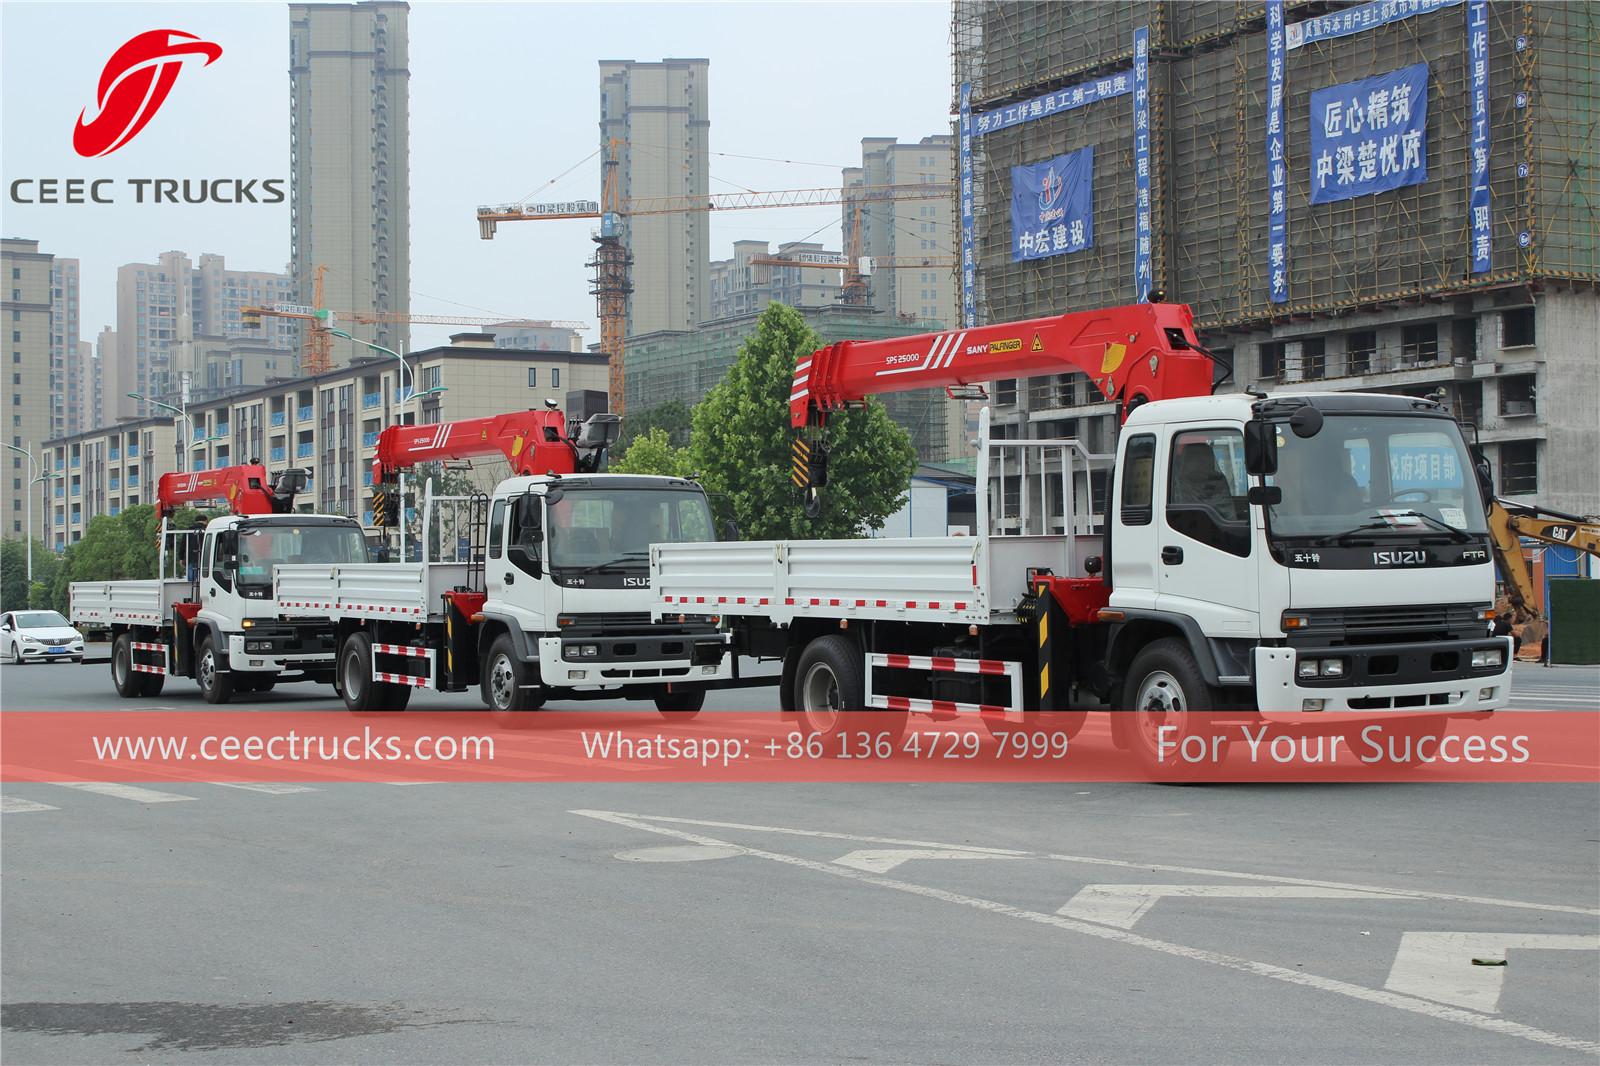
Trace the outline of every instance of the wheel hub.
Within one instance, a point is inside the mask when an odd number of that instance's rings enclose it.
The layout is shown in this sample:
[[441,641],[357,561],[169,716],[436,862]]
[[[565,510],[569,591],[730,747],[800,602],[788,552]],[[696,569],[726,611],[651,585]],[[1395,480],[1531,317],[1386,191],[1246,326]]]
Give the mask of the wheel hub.
[[513,701],[516,687],[514,673],[509,659],[503,655],[496,657],[491,667],[490,678],[491,696],[497,709],[506,710]]
[[1176,678],[1166,671],[1154,671],[1141,682],[1135,707],[1141,731],[1152,750],[1159,750],[1163,740],[1162,728],[1173,727],[1164,740],[1169,744],[1184,735],[1188,710],[1186,696]]
[[801,712],[814,732],[827,733],[836,726],[841,712],[838,680],[827,663],[819,663],[813,665],[807,672],[801,686]]

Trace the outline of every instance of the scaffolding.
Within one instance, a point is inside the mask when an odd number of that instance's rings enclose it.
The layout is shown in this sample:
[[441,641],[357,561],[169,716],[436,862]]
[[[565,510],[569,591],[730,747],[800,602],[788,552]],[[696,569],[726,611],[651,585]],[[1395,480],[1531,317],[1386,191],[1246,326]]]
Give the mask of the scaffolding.
[[[1265,5],[1233,0],[1183,4],[1121,0],[1075,3],[954,0],[952,17],[953,97],[967,81],[978,113],[1129,67],[1133,30],[1148,25],[1151,37],[1152,195],[1155,287],[1194,307],[1202,328],[1226,331],[1498,288],[1547,284],[1592,286],[1600,281],[1600,181],[1594,154],[1600,41],[1600,6],[1575,0],[1489,3],[1491,187],[1494,234],[1490,272],[1471,274],[1469,217],[1471,101],[1464,5],[1413,17],[1350,36],[1322,39],[1290,53],[1286,75],[1290,304],[1269,304],[1265,277],[1268,213],[1265,145]],[[1133,296],[1134,201],[1132,103],[1118,98],[975,137],[973,184],[979,321],[1004,321],[1126,302]],[[1309,204],[1310,94],[1315,89],[1371,76],[1428,61],[1427,181],[1388,192],[1320,205]],[[1010,260],[1010,168],[1088,146],[1096,146],[1095,247],[1072,255],[1022,262]],[[1339,2],[1289,2],[1288,22],[1353,5]]]

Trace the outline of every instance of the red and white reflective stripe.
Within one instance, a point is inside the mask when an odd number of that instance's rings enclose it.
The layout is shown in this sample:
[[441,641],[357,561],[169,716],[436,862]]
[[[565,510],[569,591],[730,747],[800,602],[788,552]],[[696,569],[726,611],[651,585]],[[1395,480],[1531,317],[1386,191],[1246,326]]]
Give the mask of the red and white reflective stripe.
[[153,666],[135,663],[130,665],[132,670],[136,672],[164,675],[168,672],[163,666]]
[[430,679],[426,677],[375,671],[373,679],[377,681],[404,685],[421,688],[432,688]]
[[898,654],[868,653],[869,665],[903,669],[911,669],[974,674],[1005,675],[1009,665],[1018,665],[999,660],[975,659],[960,659],[949,657],[918,656]]
[[[920,601],[890,601],[882,599],[808,597],[804,598],[784,597],[783,606],[854,609],[921,610],[944,610],[967,611],[973,604],[969,601],[944,601],[940,600]],[[660,601],[665,604],[721,604],[769,606],[777,602],[769,597],[663,595]]]
[[131,654],[129,665],[132,671],[136,672],[163,675],[168,673],[168,664],[169,652],[167,646],[163,643],[157,642],[129,641],[130,651],[159,652],[162,660],[160,665],[152,665],[133,662]]
[[386,605],[346,604],[340,605],[333,602],[323,601],[280,601],[282,607],[331,611],[339,611],[346,614],[357,613],[386,614],[398,614],[416,616],[422,616],[425,612],[423,608]]
[[894,696],[872,696],[868,703],[869,707],[894,710],[901,710],[928,713],[977,713],[986,717],[1005,716],[1006,708],[991,705],[929,699],[925,699]]
[[166,648],[165,644],[154,642],[130,642],[130,648],[138,650],[155,651],[160,651],[165,652]]
[[385,644],[373,644],[373,651],[376,652],[431,659],[433,655],[432,649],[407,645]]

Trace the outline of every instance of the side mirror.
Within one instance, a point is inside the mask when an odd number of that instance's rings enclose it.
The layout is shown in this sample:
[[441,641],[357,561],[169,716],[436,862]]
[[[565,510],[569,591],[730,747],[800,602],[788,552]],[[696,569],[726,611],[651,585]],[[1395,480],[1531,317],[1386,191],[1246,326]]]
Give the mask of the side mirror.
[[564,498],[565,490],[563,486],[557,484],[549,486],[544,495],[546,503],[552,506],[559,503]]
[[730,518],[724,522],[722,532],[724,541],[737,541],[741,539],[740,531],[736,521]]
[[1492,467],[1481,445],[1474,443],[1471,447],[1471,454],[1475,472],[1485,506],[1488,507],[1495,495],[1493,482]]
[[1320,410],[1309,405],[1298,408],[1289,418],[1289,425],[1294,435],[1305,440],[1317,435],[1324,426],[1324,416]]
[[[519,498],[516,505],[516,516],[518,525],[522,527],[538,527],[542,525],[542,518],[538,497],[531,493],[527,493]],[[560,490],[550,490],[556,493]]]
[[1253,419],[1245,424],[1245,465],[1247,474],[1264,476],[1277,473],[1276,427],[1273,423],[1257,419]]
[[1281,486],[1254,485],[1247,490],[1247,499],[1249,504],[1257,506],[1267,506],[1281,504],[1283,497],[1283,492]]

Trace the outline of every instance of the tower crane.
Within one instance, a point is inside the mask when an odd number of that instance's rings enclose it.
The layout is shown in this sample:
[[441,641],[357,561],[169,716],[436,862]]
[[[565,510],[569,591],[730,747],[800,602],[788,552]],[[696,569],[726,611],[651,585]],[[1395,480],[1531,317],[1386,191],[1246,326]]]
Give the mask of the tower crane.
[[600,219],[600,228],[592,235],[598,251],[587,265],[594,270],[592,293],[596,296],[601,335],[601,350],[608,358],[611,411],[620,415],[624,409],[624,356],[627,296],[631,294],[631,257],[621,241],[621,219],[627,217],[690,212],[821,206],[858,202],[934,199],[953,195],[952,183],[878,185],[624,198],[620,193],[618,149],[625,143],[615,137],[608,145],[602,168],[602,200],[548,203],[519,203],[477,208],[480,238],[493,240],[500,222],[587,218]]

